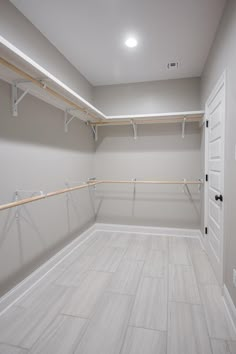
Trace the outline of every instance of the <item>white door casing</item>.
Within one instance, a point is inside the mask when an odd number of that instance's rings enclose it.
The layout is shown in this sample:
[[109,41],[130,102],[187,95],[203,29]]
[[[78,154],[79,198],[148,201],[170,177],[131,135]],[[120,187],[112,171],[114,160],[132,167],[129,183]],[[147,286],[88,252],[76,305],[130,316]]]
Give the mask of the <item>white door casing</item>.
[[224,233],[224,163],[225,123],[225,72],[221,77],[211,94],[206,104],[206,120],[205,143],[205,172],[208,176],[208,181],[205,182],[205,225],[207,228],[207,233],[205,239],[205,244],[207,252],[220,285],[223,285],[223,255]]

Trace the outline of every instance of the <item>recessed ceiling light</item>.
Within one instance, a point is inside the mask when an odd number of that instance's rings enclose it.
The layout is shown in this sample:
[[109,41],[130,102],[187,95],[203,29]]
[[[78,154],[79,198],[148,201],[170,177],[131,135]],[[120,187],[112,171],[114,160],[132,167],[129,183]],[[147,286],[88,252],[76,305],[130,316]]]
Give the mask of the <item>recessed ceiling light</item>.
[[136,39],[133,37],[128,38],[125,42],[125,45],[130,48],[132,48],[136,47],[138,43]]

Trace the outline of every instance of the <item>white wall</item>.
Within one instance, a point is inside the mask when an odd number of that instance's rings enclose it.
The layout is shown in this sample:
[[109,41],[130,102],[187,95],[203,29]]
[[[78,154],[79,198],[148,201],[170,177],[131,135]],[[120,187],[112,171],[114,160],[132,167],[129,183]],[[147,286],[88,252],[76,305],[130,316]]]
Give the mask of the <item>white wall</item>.
[[[59,189],[65,188],[65,181],[85,181],[92,176],[92,165],[94,153],[94,143],[91,131],[84,123],[75,120],[70,124],[68,133],[64,133],[64,119],[63,112],[29,95],[28,94],[20,104],[18,117],[11,117],[10,94],[10,86],[0,80],[0,150],[1,172],[0,177],[1,183],[0,204],[13,201],[14,193],[17,189],[42,191],[45,193]],[[94,212],[92,200],[89,191],[85,190],[72,193],[68,201],[66,194],[26,205],[20,209],[20,216],[18,220],[14,217],[16,209],[11,209],[1,212],[0,217],[0,295],[10,288],[81,232],[85,228],[94,222]],[[22,197],[26,197],[30,194],[22,194]]]
[[200,78],[191,78],[189,79],[181,79],[162,81],[157,81],[142,83],[94,87],[93,91],[94,99],[94,105],[108,115],[137,114],[145,114],[194,110],[201,110],[200,93]]
[[236,306],[236,289],[233,285],[233,268],[236,268],[236,220],[235,216],[236,204],[236,187],[235,189],[236,173],[235,148],[236,144],[236,64],[236,0],[228,0],[224,14],[213,45],[210,52],[202,78],[202,105],[204,105],[211,91],[222,74],[226,69],[226,125],[225,154],[225,193],[224,197],[225,209],[224,242],[224,281]]
[[[202,177],[200,166],[200,132],[198,124],[187,124],[185,140],[181,136],[181,124],[164,124],[162,125],[154,125],[138,126],[138,140],[133,139],[132,127],[104,127],[99,130],[99,138],[96,149],[94,174],[99,179],[135,179],[153,180],[157,179],[164,180],[198,179]],[[182,186],[136,186],[136,194],[132,185],[102,185],[97,187],[96,197],[97,220],[99,222],[170,227],[200,228],[200,194],[197,186],[189,186],[190,194],[182,191]]]
[[[51,73],[63,82],[69,86],[86,99],[91,102],[92,100],[92,86],[70,63],[33,25],[16,7],[7,0],[0,0],[0,34],[6,39]],[[52,22],[53,20],[53,14],[52,15]]]

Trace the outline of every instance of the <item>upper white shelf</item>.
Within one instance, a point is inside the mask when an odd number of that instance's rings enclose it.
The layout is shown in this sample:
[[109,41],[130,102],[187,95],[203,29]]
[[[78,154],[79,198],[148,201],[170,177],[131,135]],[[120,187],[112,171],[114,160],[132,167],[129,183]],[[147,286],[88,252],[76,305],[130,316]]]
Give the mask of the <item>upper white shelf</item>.
[[159,113],[155,114],[133,115],[111,116],[107,116],[107,119],[100,122],[93,123],[97,126],[118,125],[144,124],[167,123],[174,123],[181,122],[179,123],[188,122],[201,122],[204,115],[204,111],[195,111],[177,112]]
[[134,128],[136,124],[174,123],[179,122],[183,123],[188,122],[200,122],[204,115],[204,111],[179,112],[135,115],[108,116],[99,110],[45,69],[0,35],[0,78],[10,83],[17,83],[17,87],[65,111],[73,111],[73,117],[86,121],[95,129],[99,126],[114,125],[133,125]]

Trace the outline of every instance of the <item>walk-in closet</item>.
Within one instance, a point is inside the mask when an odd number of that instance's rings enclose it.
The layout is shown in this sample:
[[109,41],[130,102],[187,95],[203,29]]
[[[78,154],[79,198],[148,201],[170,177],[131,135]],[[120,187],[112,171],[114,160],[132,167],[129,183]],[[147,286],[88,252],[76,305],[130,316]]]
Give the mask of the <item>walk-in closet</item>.
[[50,0],[46,1],[0,0],[0,338],[0,354],[236,354],[236,126],[236,2],[232,0],[154,0],[140,1]]

